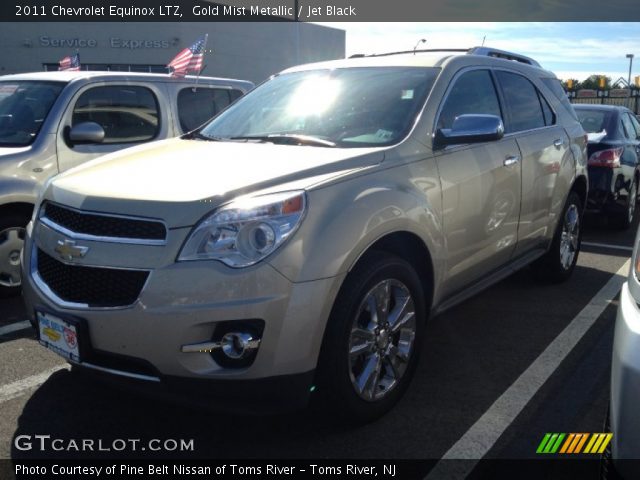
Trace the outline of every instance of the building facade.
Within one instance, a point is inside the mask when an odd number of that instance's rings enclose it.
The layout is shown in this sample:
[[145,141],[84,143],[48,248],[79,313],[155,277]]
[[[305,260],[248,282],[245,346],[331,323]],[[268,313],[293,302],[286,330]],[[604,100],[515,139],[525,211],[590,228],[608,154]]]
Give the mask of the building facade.
[[166,64],[179,52],[208,33],[208,40],[202,75],[235,78],[261,82],[276,72],[297,64],[343,58],[345,53],[345,31],[309,23],[291,22],[237,22],[165,23],[117,22],[93,23],[65,22],[61,23],[0,23],[0,75],[45,70],[57,69],[59,60],[68,55],[79,52],[82,69],[99,70],[166,72]]

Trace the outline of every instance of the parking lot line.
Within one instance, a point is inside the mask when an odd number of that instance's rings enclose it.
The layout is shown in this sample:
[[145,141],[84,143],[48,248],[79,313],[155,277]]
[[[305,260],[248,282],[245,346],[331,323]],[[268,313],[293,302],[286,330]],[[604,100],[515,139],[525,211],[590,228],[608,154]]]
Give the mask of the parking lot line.
[[573,349],[617,295],[626,279],[631,261],[627,260],[623,265],[580,312],[521,375],[491,406],[479,419],[443,456],[442,460],[461,459],[469,460],[465,462],[438,462],[428,475],[426,479],[449,478],[452,474],[466,476],[472,471],[478,461],[485,456],[504,432],[515,419]]
[[19,322],[13,323],[0,328],[0,336],[18,331],[27,329],[31,327],[31,323],[27,320]]
[[67,369],[70,367],[65,364],[60,364],[45,371],[16,381],[5,385],[0,386],[0,404],[12,399],[20,396],[30,389],[38,386],[45,382],[52,374],[63,369]]
[[593,247],[609,249],[629,251],[629,252],[633,252],[633,247],[626,246],[622,245],[616,245],[608,244],[593,242],[588,242],[582,241],[581,245],[589,247]]

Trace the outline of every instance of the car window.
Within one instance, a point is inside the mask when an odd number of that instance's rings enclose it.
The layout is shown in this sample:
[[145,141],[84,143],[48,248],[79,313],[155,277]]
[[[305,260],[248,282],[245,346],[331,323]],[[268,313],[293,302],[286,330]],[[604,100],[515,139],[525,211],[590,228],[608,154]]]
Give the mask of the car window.
[[520,75],[503,71],[497,71],[496,75],[501,85],[508,114],[505,130],[507,133],[516,132],[540,128],[545,126],[545,121],[539,97],[535,86],[527,79]]
[[216,115],[243,94],[238,90],[200,87],[192,88],[183,88],[179,93],[177,101],[178,107],[178,115],[181,128],[183,132],[189,132],[202,125]]
[[31,144],[35,139],[53,104],[66,84],[59,82],[21,81],[1,81],[0,86],[0,147],[17,146],[25,146]]
[[81,95],[74,106],[72,121],[72,125],[83,122],[95,122],[102,126],[105,132],[103,143],[125,143],[149,141],[155,137],[159,130],[159,120],[158,103],[154,94],[148,88],[137,86],[123,85],[121,86],[103,86],[90,88]]
[[546,126],[554,125],[556,122],[555,115],[544,96],[538,91],[539,100],[542,107],[545,124]]
[[571,115],[574,119],[579,120],[575,110],[569,100],[567,93],[564,89],[559,79],[555,78],[541,78],[542,82],[544,83],[547,88],[549,88],[554,95]]
[[437,124],[437,129],[450,129],[456,117],[465,114],[490,114],[502,117],[495,87],[490,74],[488,70],[473,70],[463,74],[456,80],[446,99],[441,111]]
[[621,120],[623,128],[623,132],[627,139],[634,140],[637,138],[636,132],[634,127],[628,114],[624,113],[621,116]]
[[606,130],[606,126],[610,120],[610,113],[602,110],[588,109],[579,108],[581,109],[575,109],[579,120],[583,128],[586,133],[598,133]]
[[640,124],[634,116],[626,112],[625,117],[628,119],[629,125],[628,133],[630,133],[633,140],[640,138]]

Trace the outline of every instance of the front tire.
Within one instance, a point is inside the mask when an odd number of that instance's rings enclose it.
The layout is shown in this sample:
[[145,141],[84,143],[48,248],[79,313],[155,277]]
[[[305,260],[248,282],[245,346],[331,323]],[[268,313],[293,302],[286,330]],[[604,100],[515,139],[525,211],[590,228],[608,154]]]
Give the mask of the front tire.
[[30,220],[30,216],[22,213],[12,213],[0,218],[0,298],[4,298],[16,296],[21,292],[21,278],[20,255],[24,244],[25,232],[26,226]]
[[532,265],[534,275],[540,280],[551,283],[559,283],[569,279],[576,265],[580,249],[582,234],[582,203],[577,193],[572,191],[568,197],[560,219],[549,251]]
[[426,314],[423,288],[417,273],[409,263],[396,256],[380,252],[373,252],[364,257],[352,272],[348,275],[332,309],[324,339],[318,367],[318,394],[322,402],[322,407],[330,409],[348,422],[357,423],[372,421],[390,410],[400,399],[406,390],[414,373],[421,344]]

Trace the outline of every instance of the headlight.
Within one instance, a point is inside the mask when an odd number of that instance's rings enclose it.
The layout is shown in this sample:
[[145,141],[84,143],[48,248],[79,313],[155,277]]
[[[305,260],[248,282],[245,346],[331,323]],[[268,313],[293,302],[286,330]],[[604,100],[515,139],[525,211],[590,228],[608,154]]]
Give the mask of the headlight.
[[276,250],[298,228],[306,209],[306,198],[304,192],[295,191],[238,199],[220,208],[207,217],[193,230],[182,249],[178,259],[180,261],[213,259],[221,261],[229,266],[237,268],[250,266],[260,261]]

